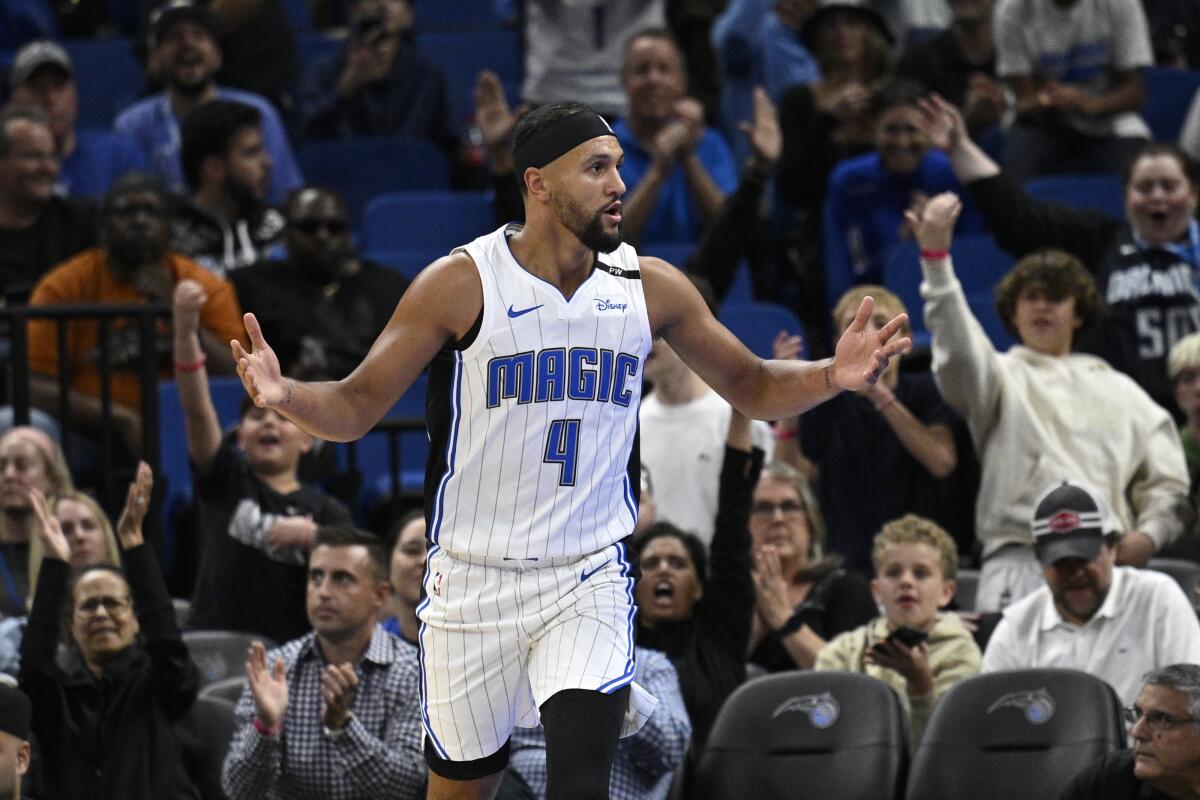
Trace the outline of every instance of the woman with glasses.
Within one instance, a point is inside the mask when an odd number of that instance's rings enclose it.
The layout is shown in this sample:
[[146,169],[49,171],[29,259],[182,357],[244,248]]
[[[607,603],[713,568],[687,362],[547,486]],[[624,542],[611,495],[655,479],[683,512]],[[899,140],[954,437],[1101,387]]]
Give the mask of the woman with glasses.
[[824,644],[834,636],[865,624],[879,614],[865,577],[841,568],[839,558],[821,556],[825,537],[825,525],[807,482],[799,471],[779,461],[766,466],[754,490],[749,525],[753,546],[753,576],[757,597],[749,646],[750,660],[770,672],[811,668]]
[[[182,717],[192,705],[199,687],[199,674],[189,657],[176,623],[173,605],[151,549],[143,543],[142,524],[150,498],[152,479],[149,467],[141,462],[116,528],[125,568],[109,565],[89,566],[71,581],[71,548],[57,518],[52,515],[44,496],[34,488],[30,494],[45,555],[21,652],[20,685],[34,704],[32,728],[42,745],[44,796],[69,798],[193,798],[199,795],[186,777],[172,723]],[[61,623],[78,653],[78,666],[66,669],[55,662]]]

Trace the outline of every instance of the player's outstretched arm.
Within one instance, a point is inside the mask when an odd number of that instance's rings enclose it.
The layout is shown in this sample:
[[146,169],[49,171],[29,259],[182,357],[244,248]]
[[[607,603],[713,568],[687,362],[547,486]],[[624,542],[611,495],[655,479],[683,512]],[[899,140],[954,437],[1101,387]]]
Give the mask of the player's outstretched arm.
[[801,413],[845,390],[856,390],[876,381],[891,358],[910,348],[910,339],[898,335],[907,315],[899,315],[874,333],[865,330],[873,308],[873,299],[865,298],[854,321],[837,344],[834,358],[816,362],[768,360],[758,358],[712,316],[697,290],[680,271],[659,259],[645,257],[640,260],[652,331],[665,339],[683,360],[710,386],[744,414],[755,419],[773,420]]
[[274,409],[314,436],[330,441],[348,441],[361,437],[386,413],[445,344],[466,335],[482,308],[482,288],[471,257],[461,253],[439,259],[419,274],[402,297],[390,321],[360,365],[342,381],[304,382],[283,376],[278,362],[253,314],[244,315],[252,347],[249,353],[236,340],[231,343],[238,373],[249,395],[257,405]]

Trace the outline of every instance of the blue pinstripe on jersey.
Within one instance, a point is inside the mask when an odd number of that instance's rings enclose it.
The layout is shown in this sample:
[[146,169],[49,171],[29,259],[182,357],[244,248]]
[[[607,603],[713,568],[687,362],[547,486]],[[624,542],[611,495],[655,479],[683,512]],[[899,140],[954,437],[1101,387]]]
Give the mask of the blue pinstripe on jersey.
[[436,545],[439,541],[440,528],[443,516],[443,507],[445,490],[454,473],[457,449],[458,431],[461,415],[461,385],[463,364],[461,351],[454,351],[455,362],[451,393],[452,400],[451,405],[452,420],[451,425],[451,434],[448,441],[447,468],[438,489],[435,505],[434,518],[430,527],[431,532],[430,537],[432,543]]
[[[446,751],[433,732],[428,710],[428,693],[426,677],[426,649],[425,640],[426,624],[422,621],[419,628],[418,639],[420,664],[419,677],[419,692],[423,726],[439,757],[449,761],[449,756]],[[426,563],[422,581],[423,586],[428,584],[431,563],[434,555],[441,549],[434,544],[426,555]],[[416,615],[420,618],[421,612],[431,603],[428,593],[416,610]]]
[[634,651],[634,621],[636,613],[636,605],[634,599],[634,581],[632,577],[632,568],[627,559],[624,542],[619,542],[613,545],[617,550],[617,560],[622,569],[621,573],[626,582],[625,592],[629,602],[629,610],[627,614],[627,659],[625,668],[622,675],[598,687],[598,691],[609,695],[632,682],[635,670]]

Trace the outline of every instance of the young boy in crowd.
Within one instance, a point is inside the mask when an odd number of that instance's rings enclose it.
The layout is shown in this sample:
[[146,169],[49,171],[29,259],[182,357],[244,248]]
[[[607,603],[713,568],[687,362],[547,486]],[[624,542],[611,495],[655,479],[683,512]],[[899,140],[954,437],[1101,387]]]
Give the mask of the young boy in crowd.
[[831,640],[818,657],[814,669],[862,672],[885,682],[896,690],[909,713],[911,747],[917,747],[935,703],[961,679],[980,672],[981,653],[957,614],[939,612],[954,597],[957,556],[954,540],[940,527],[931,521],[910,514],[886,524],[874,540],[873,559],[877,575],[871,586],[877,602],[883,607],[883,616]]
[[208,296],[195,281],[181,281],[175,288],[173,303],[175,372],[184,418],[188,450],[195,477],[195,497],[199,509],[202,555],[188,628],[246,631],[283,643],[304,635],[310,630],[306,609],[307,563],[318,526],[350,522],[349,512],[335,500],[299,481],[299,458],[313,446],[313,438],[273,410],[257,407],[247,400],[243,403],[235,444],[224,436],[209,390],[204,355],[197,340],[198,315]]

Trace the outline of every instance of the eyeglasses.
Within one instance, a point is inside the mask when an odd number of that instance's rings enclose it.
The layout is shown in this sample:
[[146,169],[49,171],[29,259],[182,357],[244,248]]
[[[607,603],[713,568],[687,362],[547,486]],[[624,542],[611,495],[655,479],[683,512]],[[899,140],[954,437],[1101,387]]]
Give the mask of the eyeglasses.
[[161,205],[145,203],[137,203],[123,204],[117,203],[108,208],[107,212],[110,216],[126,218],[131,218],[140,213],[152,218],[157,219],[164,217],[166,214],[166,209]]
[[1155,733],[1162,733],[1178,725],[1197,721],[1191,717],[1176,717],[1159,710],[1142,711],[1138,706],[1123,708],[1123,717],[1130,726],[1137,724],[1140,720],[1144,719],[1148,728]]
[[291,226],[304,234],[310,236],[316,235],[323,228],[330,234],[335,236],[344,234],[348,228],[348,224],[343,220],[329,219],[325,220],[315,219],[301,219],[291,221]]
[[75,613],[83,617],[95,616],[102,607],[111,617],[127,610],[130,606],[130,599],[101,596],[89,598],[76,605]]
[[785,501],[778,504],[767,502],[758,502],[753,504],[751,510],[751,514],[758,517],[767,518],[773,517],[777,511],[781,512],[785,517],[791,517],[803,514],[805,510],[803,505],[796,501]]

